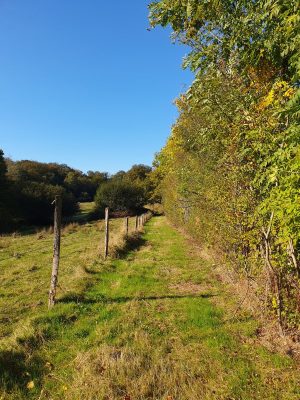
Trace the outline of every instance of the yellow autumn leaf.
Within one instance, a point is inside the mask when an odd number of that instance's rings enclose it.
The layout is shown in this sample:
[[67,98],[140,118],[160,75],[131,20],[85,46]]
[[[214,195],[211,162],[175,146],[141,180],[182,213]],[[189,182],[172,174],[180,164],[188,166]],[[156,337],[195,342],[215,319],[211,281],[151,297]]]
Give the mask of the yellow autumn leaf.
[[35,381],[31,381],[27,383],[27,389],[33,389],[35,385],[34,382]]
[[289,88],[283,95],[285,97],[289,98],[293,96],[294,92],[295,92],[293,88]]
[[273,103],[274,99],[274,95],[275,95],[274,89],[271,89],[267,95],[268,96],[265,96],[258,106],[258,109],[262,110],[266,108]]

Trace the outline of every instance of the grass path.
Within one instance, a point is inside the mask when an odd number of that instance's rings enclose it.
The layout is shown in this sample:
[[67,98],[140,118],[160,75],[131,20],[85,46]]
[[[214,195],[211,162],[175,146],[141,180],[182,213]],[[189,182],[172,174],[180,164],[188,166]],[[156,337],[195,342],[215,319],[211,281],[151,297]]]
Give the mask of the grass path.
[[240,400],[273,399],[300,400],[300,381],[297,367],[291,359],[268,351],[256,342],[257,322],[245,312],[233,320],[227,320],[226,312],[215,304],[226,304],[228,292],[213,277],[209,262],[201,259],[181,235],[168,225],[164,217],[155,217],[147,224],[141,246],[122,259],[94,263],[93,269],[89,269],[92,284],[84,292],[62,297],[53,311],[40,313],[33,321],[33,331],[18,340],[16,348],[3,349],[0,354],[0,382],[2,386],[2,399],[26,399],[151,400]]

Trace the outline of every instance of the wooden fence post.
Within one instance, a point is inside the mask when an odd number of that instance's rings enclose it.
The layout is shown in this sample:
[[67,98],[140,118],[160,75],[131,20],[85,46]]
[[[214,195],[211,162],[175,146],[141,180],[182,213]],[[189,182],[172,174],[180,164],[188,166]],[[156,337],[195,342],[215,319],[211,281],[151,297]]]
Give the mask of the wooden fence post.
[[139,230],[138,229],[138,216],[136,216],[135,219],[135,231]]
[[104,258],[106,259],[108,255],[109,237],[109,207],[105,208],[105,243],[104,254]]
[[127,238],[129,231],[129,217],[125,217],[125,234]]
[[49,294],[48,303],[49,308],[53,307],[55,303],[56,291],[58,279],[58,274],[60,254],[61,229],[62,200],[60,196],[56,195],[53,203],[51,204],[55,204],[54,219],[54,234],[53,257],[53,262],[51,279],[50,286]]

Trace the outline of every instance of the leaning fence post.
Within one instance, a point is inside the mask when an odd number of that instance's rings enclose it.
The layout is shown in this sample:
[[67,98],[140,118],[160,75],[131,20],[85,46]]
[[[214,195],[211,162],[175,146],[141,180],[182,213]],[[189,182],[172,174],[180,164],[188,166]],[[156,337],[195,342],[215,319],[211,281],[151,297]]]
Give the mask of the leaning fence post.
[[129,228],[129,217],[125,217],[125,233],[126,237],[128,236]]
[[52,204],[55,204],[54,219],[54,236],[53,255],[53,259],[52,272],[50,286],[49,294],[48,303],[49,308],[55,305],[55,301],[56,291],[58,279],[58,274],[60,254],[61,229],[61,223],[62,203],[61,196],[56,195],[54,200]]
[[108,254],[109,236],[109,207],[105,208],[105,245],[104,254],[104,258],[107,258]]

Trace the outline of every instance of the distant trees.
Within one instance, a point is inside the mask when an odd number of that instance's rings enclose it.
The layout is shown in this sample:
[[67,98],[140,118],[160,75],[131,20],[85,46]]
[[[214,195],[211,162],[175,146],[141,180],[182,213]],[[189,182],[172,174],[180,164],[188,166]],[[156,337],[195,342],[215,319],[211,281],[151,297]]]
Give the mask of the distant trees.
[[139,182],[143,184],[147,181],[149,175],[152,170],[152,168],[143,164],[135,164],[128,170],[126,174],[126,178],[137,183],[139,183]]
[[63,216],[72,216],[78,209],[78,202],[96,201],[96,212],[101,214],[105,207],[109,207],[116,212],[135,212],[142,208],[150,199],[153,188],[150,177],[152,168],[141,164],[135,165],[128,171],[120,171],[110,176],[107,172],[89,171],[85,174],[64,164],[50,163],[44,163],[30,160],[14,161],[4,158],[3,150],[0,150],[0,232],[28,224],[48,224],[52,222],[53,216],[53,208],[51,204],[55,196],[59,194],[63,197]]
[[7,167],[4,158],[4,154],[2,150],[0,148],[0,230],[3,229],[7,229],[10,227],[12,219],[8,205],[9,204],[8,187],[8,182],[6,174],[7,172]]
[[98,211],[102,214],[104,211],[105,207],[109,207],[111,211],[116,212],[123,212],[128,213],[137,211],[142,208],[145,203],[144,194],[142,189],[136,185],[122,180],[111,180],[103,185],[100,186],[96,194],[95,199],[96,206]]
[[0,231],[4,231],[25,224],[47,224],[51,222],[53,217],[53,207],[51,204],[56,194],[60,194],[63,199],[63,216],[69,216],[75,213],[78,209],[78,202],[83,201],[92,201],[100,184],[107,181],[108,177],[108,173],[89,171],[86,175],[78,170],[73,169],[64,164],[50,163],[44,163],[28,160],[24,160],[15,162],[9,159],[5,159],[2,149],[0,151]]
[[144,204],[150,202],[151,197],[154,190],[153,182],[151,178],[152,167],[142,164],[135,164],[129,169],[123,179],[128,182],[134,183],[143,193],[144,200]]
[[124,212],[128,213],[135,212],[142,208],[149,201],[153,189],[150,178],[150,174],[153,168],[142,164],[141,164],[131,166],[131,169],[126,172],[124,171],[120,171],[115,174],[105,183],[101,185],[97,191],[95,198],[96,208],[98,212],[103,213],[105,207],[109,207],[114,212]]
[[[6,184],[7,179],[6,177],[7,167],[4,158],[4,154],[2,150],[0,148],[0,185],[1,189],[3,189]],[[1,190],[0,195],[2,194],[2,191]]]
[[95,195],[97,189],[100,184],[108,179],[108,173],[88,171],[87,175],[78,170],[73,169],[64,164],[50,163],[44,163],[33,161],[25,160],[14,162],[10,160],[6,160],[8,169],[7,176],[11,181],[15,182],[18,186],[25,182],[34,182],[60,186],[64,187],[68,192],[72,193],[77,201],[92,201]]
[[53,221],[53,207],[51,204],[56,195],[61,195],[63,202],[63,216],[72,216],[78,209],[78,202],[72,193],[67,191],[64,187],[57,185],[52,185],[41,182],[28,181],[22,184],[18,184],[14,183],[11,187],[11,191],[13,202],[13,210],[16,222],[27,224],[47,224]]

